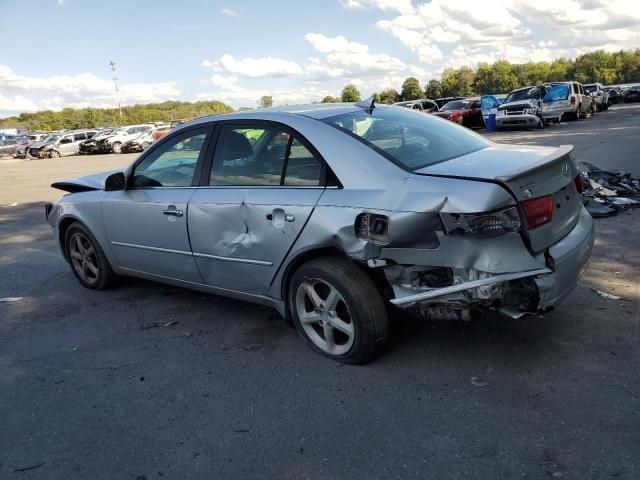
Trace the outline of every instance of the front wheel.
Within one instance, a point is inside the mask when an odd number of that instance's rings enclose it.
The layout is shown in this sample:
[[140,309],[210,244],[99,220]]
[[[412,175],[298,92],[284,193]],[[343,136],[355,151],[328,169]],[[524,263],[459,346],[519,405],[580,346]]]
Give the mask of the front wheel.
[[311,349],[335,361],[351,364],[363,364],[372,360],[384,350],[389,336],[388,318],[384,300],[369,276],[357,266],[346,259],[335,257],[322,257],[310,261],[299,268],[292,277],[288,294],[289,305],[294,323],[299,333]]
[[112,152],[116,154],[120,154],[122,151],[122,146],[121,142],[114,142],[112,145]]
[[88,229],[78,222],[71,225],[66,232],[65,237],[65,252],[74,274],[80,283],[87,288],[100,290],[109,288],[115,283],[116,276],[98,243]]

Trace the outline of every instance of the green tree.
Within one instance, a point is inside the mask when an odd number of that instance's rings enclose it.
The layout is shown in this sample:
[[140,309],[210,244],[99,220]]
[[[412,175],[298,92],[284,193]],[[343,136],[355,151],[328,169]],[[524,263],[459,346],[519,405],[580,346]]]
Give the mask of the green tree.
[[423,91],[418,80],[414,77],[408,77],[403,83],[401,93],[402,100],[413,100],[422,98]]
[[427,83],[425,90],[425,94],[426,98],[433,99],[439,98],[443,97],[443,88],[442,84],[439,80],[433,79]]
[[475,79],[475,72],[469,67],[464,66],[458,69],[448,68],[443,71],[441,79],[443,87],[443,92],[444,96],[472,96],[474,92],[473,86]]
[[325,96],[321,101],[321,103],[338,103],[339,101],[339,99],[332,96]]
[[378,103],[391,104],[395,103],[400,101],[400,95],[394,88],[389,88],[384,90],[378,94],[378,99],[376,100]]
[[273,106],[273,100],[272,96],[269,96],[265,95],[260,98],[259,103],[261,108],[268,108]]
[[361,96],[359,90],[353,85],[348,83],[343,89],[341,93],[341,101],[349,103],[357,102],[361,101]]
[[513,70],[513,66],[508,62],[504,60],[500,60],[491,65],[484,63],[480,63],[476,71],[473,88],[476,92],[481,94],[500,93],[507,93],[521,85],[516,75]]

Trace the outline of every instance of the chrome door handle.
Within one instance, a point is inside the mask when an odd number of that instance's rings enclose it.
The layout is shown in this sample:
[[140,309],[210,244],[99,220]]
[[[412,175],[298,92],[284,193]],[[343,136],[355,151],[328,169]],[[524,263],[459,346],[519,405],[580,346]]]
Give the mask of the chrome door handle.
[[295,216],[290,214],[285,214],[285,221],[290,222],[294,222],[295,220]]
[[164,216],[165,215],[169,215],[178,217],[182,217],[183,216],[183,212],[182,210],[178,210],[174,208],[175,209],[168,209],[163,211]]
[[277,220],[281,221],[283,220],[287,222],[294,222],[295,220],[295,216],[291,214],[287,214],[281,209],[276,209],[271,213],[266,214],[266,216],[267,220],[272,221]]

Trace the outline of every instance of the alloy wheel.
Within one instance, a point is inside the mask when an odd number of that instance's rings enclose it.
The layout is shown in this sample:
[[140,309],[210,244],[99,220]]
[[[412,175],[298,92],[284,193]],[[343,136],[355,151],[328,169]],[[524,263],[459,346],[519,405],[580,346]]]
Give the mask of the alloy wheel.
[[355,328],[349,309],[344,299],[337,289],[327,282],[316,278],[311,278],[302,282],[297,289],[295,300],[295,307],[300,323],[309,339],[319,348],[331,355],[345,355],[351,348],[355,338]]
[[98,281],[99,273],[99,266],[96,252],[90,240],[82,233],[76,232],[71,237],[69,241],[69,256],[71,260],[73,268],[79,277],[88,284],[93,284]]

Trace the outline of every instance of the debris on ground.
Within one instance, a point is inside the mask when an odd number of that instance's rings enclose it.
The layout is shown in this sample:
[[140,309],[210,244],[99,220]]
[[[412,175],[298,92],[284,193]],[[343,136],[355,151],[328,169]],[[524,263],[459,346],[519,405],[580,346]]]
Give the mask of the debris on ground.
[[476,376],[472,376],[470,379],[471,384],[477,387],[484,387],[488,386],[488,382],[480,380],[480,378]]
[[26,467],[18,468],[14,469],[14,473],[21,472],[23,472],[39,468],[45,465],[45,462],[43,462],[38,464]]
[[173,326],[178,324],[179,322],[175,321],[172,321],[164,323],[159,322],[145,323],[139,327],[142,330],[148,330],[153,328],[157,328]]
[[592,288],[593,291],[601,297],[613,300],[627,300],[617,295],[607,293],[596,289]]
[[615,172],[610,170],[603,170],[588,162],[578,162],[578,166],[585,188],[583,192],[583,202],[585,207],[594,218],[599,218],[613,216],[620,212],[640,205],[640,179],[632,178],[630,174],[622,171]]
[[11,303],[20,301],[24,298],[22,297],[3,297],[5,298],[0,298],[0,303]]

